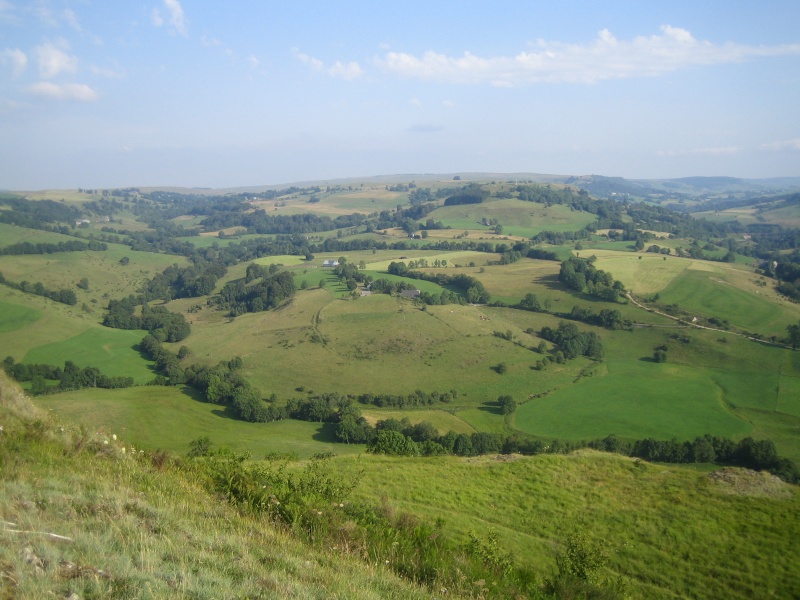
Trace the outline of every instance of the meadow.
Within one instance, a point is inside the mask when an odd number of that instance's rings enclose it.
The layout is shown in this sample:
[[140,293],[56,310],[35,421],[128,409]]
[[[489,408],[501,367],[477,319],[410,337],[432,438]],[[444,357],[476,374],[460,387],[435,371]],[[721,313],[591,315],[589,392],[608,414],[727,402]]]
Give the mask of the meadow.
[[699,316],[726,319],[734,326],[764,335],[784,335],[786,326],[800,319],[800,306],[781,297],[747,266],[675,257],[665,257],[652,253],[636,253],[594,249],[591,253],[597,257],[596,266],[611,273],[625,285],[627,289],[638,295],[649,296],[658,293],[661,305],[674,304]]
[[[442,223],[456,231],[474,229],[485,219],[489,220],[496,219],[503,228],[502,232],[506,235],[531,237],[543,231],[572,231],[580,229],[596,220],[596,215],[573,210],[563,205],[553,205],[546,208],[544,205],[515,199],[494,199],[482,203],[441,207],[433,211],[426,217]],[[486,230],[494,230],[493,226]]]
[[210,437],[215,447],[226,447],[239,452],[249,452],[254,459],[262,459],[268,454],[294,455],[306,459],[317,453],[328,452],[344,455],[363,452],[364,446],[335,443],[332,425],[291,420],[273,423],[246,423],[234,418],[224,406],[204,402],[190,391],[176,387],[148,386],[114,390],[87,389],[37,398],[37,404],[62,419],[82,423],[93,430],[121,436],[129,443],[148,450],[160,449],[183,455],[189,450],[191,441],[204,436]]

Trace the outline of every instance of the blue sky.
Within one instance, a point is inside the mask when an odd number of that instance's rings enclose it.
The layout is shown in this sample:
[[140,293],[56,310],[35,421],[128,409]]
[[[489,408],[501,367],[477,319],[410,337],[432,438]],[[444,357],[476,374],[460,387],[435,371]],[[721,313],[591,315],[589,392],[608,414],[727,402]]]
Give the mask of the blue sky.
[[336,2],[229,0],[0,0],[0,188],[20,189],[170,185],[217,188],[402,173],[523,172],[656,178],[713,175],[758,178],[800,174],[800,1],[555,2],[521,1]]

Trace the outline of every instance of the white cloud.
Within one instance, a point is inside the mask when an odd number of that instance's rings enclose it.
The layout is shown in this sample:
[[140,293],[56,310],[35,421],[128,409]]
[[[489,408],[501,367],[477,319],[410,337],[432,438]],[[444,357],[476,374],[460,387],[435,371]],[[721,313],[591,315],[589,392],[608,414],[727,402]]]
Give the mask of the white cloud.
[[498,86],[510,86],[529,83],[551,82],[590,83],[611,79],[653,76],[694,66],[732,63],[760,57],[800,54],[800,43],[774,46],[751,46],[732,43],[719,44],[698,40],[687,30],[663,25],[659,34],[635,37],[631,40],[618,40],[607,30],[602,30],[594,41],[586,44],[575,44],[538,40],[531,51],[523,51],[514,56],[481,57],[467,51],[462,56],[450,56],[432,51],[425,52],[421,57],[401,52],[390,52],[375,61],[378,66],[391,73],[407,77],[452,83],[490,84]]
[[167,15],[167,20],[163,17],[159,8],[154,8],[151,14],[152,24],[157,27],[161,27],[168,23],[175,32],[184,37],[188,36],[186,25],[186,19],[181,5],[179,0],[163,0],[163,6]]
[[446,99],[442,101],[442,105],[446,108],[451,108],[455,106],[455,102],[451,100],[447,99]]
[[320,60],[303,53],[299,52],[299,50],[293,47],[292,52],[297,59],[306,64],[310,66],[315,70],[324,70],[324,63]]
[[775,151],[790,150],[800,150],[800,138],[795,138],[788,140],[781,140],[768,143],[762,144],[762,149]]
[[55,43],[47,42],[35,48],[39,66],[40,75],[45,78],[50,78],[64,72],[75,72],[77,69],[77,58],[65,52],[69,49],[69,45],[65,40],[61,40]]
[[323,61],[303,53],[293,47],[292,52],[297,59],[306,64],[316,71],[324,71],[332,77],[344,79],[350,81],[362,76],[364,72],[362,68],[358,62],[352,61],[345,63],[337,61],[329,67],[326,67]]
[[14,77],[16,77],[23,73],[27,67],[28,59],[25,53],[19,49],[5,49],[0,55],[0,61],[4,64],[10,64],[12,68],[12,73]]
[[253,68],[257,68],[261,65],[261,61],[254,55],[250,55],[246,59],[249,65]]
[[169,14],[169,22],[176,32],[183,36],[187,35],[185,16],[179,0],[164,0],[164,4]]
[[349,81],[357,78],[363,75],[363,70],[357,62],[353,61],[347,63],[343,63],[337,60],[331,67],[327,69],[327,73],[331,76],[341,78]]
[[418,98],[414,97],[409,100],[409,104],[413,106],[418,107],[422,105],[422,103]]
[[28,92],[34,95],[57,100],[74,100],[87,102],[96,100],[98,96],[96,91],[87,85],[74,83],[72,84],[57,84],[47,81],[42,81],[28,87]]

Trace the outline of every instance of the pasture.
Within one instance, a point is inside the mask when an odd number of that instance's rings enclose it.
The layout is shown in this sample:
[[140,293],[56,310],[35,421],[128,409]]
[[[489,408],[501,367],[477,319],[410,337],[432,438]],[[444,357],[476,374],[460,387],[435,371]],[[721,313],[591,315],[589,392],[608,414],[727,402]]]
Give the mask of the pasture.
[[418,410],[396,409],[381,409],[364,405],[357,405],[368,422],[374,425],[380,420],[385,420],[393,418],[399,420],[406,418],[413,424],[417,424],[421,422],[427,422],[434,426],[442,435],[450,431],[469,434],[475,432],[475,428],[460,418],[461,412],[454,414],[440,409]]
[[10,245],[24,242],[35,243],[54,243],[76,241],[75,237],[65,235],[58,233],[46,231],[30,229],[4,223],[0,223],[0,247],[4,247]]
[[516,428],[539,437],[552,437],[575,440],[600,438],[613,433],[625,438],[689,439],[709,433],[725,437],[740,438],[752,432],[747,422],[730,413],[724,404],[721,391],[703,371],[679,365],[637,361],[608,360],[606,371],[542,398],[532,400],[518,408],[515,418]]
[[[579,211],[575,211],[564,205],[554,205],[547,207],[541,204],[514,199],[491,199],[479,204],[444,206],[433,211],[425,218],[441,222],[456,231],[476,229],[484,219],[490,220],[496,219],[501,226],[504,235],[531,237],[543,231],[572,231],[581,229],[597,219],[596,215]],[[494,225],[486,230],[494,230]]]
[[[24,280],[43,283],[46,288],[54,289],[69,288],[76,292],[79,303],[94,301],[104,306],[106,302],[104,297],[119,298],[136,292],[146,280],[173,264],[186,265],[186,259],[180,256],[134,251],[126,245],[108,244],[108,251],[61,252],[52,254],[0,256],[0,270],[7,279],[17,282]],[[84,276],[89,282],[89,290],[85,291],[75,286]],[[128,257],[129,263],[122,266],[119,261],[124,257]]]
[[136,384],[142,385],[154,378],[155,374],[151,367],[153,363],[146,359],[134,348],[148,332],[139,330],[119,330],[93,325],[75,336],[39,346],[28,351],[21,362],[29,364],[46,364],[63,366],[65,360],[70,360],[80,367],[96,367],[104,374],[109,376],[132,377]]
[[408,205],[406,192],[390,192],[382,186],[371,186],[347,191],[331,193],[323,192],[314,195],[320,200],[314,203],[309,202],[311,195],[292,194],[288,196],[283,196],[273,200],[257,201],[251,203],[258,208],[262,208],[272,215],[282,214],[287,215],[311,213],[333,217],[344,215],[348,215],[356,213],[367,214],[396,209],[397,205]]
[[9,333],[33,324],[43,316],[43,311],[23,305],[0,301],[0,334]]
[[[426,312],[414,306],[412,302],[378,294],[353,300],[334,300],[326,290],[310,289],[298,293],[293,302],[276,311],[243,315],[234,319],[211,317],[184,342],[192,349],[194,359],[210,364],[239,354],[244,360],[244,374],[265,395],[274,392],[282,399],[297,395],[295,388],[303,386],[304,392],[371,393],[409,394],[418,388],[427,391],[457,389],[461,394],[459,405],[478,405],[507,393],[520,396],[569,382],[582,367],[580,361],[558,370],[537,372],[530,368],[541,356],[529,350],[494,336],[492,332],[512,330],[519,339],[530,338],[533,345],[539,343],[513,323],[501,317],[495,318],[477,307],[451,305],[427,307]],[[507,363],[508,373],[499,376],[493,369],[500,362]],[[531,313],[531,323],[535,323],[537,316]]]
[[594,250],[597,268],[607,271],[637,295],[651,295],[658,292],[661,304],[675,304],[699,316],[727,319],[732,325],[765,335],[785,335],[785,326],[800,320],[800,306],[781,298],[764,279],[754,274],[752,270],[742,265],[674,257],[648,253],[636,253]]
[[116,390],[87,389],[50,396],[36,397],[36,403],[62,419],[82,423],[94,430],[118,434],[128,443],[144,449],[161,449],[180,454],[188,452],[189,442],[203,436],[210,437],[215,447],[227,447],[238,452],[250,452],[254,459],[259,459],[270,453],[295,453],[301,458],[308,458],[315,453],[330,452],[343,455],[363,452],[364,446],[334,443],[332,425],[289,420],[273,423],[246,423],[232,417],[225,407],[201,401],[175,387],[148,386]]

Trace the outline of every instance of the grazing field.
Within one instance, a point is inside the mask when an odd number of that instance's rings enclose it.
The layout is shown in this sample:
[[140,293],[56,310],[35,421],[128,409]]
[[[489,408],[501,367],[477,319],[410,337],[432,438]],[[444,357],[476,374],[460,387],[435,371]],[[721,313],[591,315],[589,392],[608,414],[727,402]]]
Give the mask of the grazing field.
[[461,418],[461,412],[454,414],[439,409],[421,410],[408,410],[380,409],[359,405],[363,416],[373,425],[379,421],[393,418],[399,420],[406,418],[413,424],[427,422],[432,425],[442,434],[452,431],[459,433],[472,433],[477,430]]
[[597,259],[595,266],[599,269],[612,273],[614,277],[622,282],[626,288],[637,294],[650,294],[661,291],[682,273],[691,267],[696,261],[674,257],[668,257],[652,253],[637,253],[598,249],[591,252]]
[[35,243],[54,243],[74,241],[78,238],[53,232],[30,229],[4,223],[0,223],[0,247],[4,247],[10,245],[24,242]]
[[34,308],[0,301],[0,334],[12,332],[25,327],[34,323],[43,316],[43,312]]
[[139,330],[120,330],[97,326],[92,326],[74,337],[39,346],[27,352],[21,362],[29,364],[46,364],[62,366],[66,360],[70,360],[81,368],[96,367],[107,376],[132,377],[135,383],[140,385],[152,380],[155,374],[152,368],[152,362],[147,360],[134,348],[148,332]]
[[800,306],[779,296],[763,278],[754,274],[749,268],[739,265],[673,257],[664,257],[651,253],[632,254],[595,249],[597,267],[610,272],[630,290],[639,295],[650,295],[658,292],[661,304],[676,304],[681,308],[701,316],[727,319],[732,325],[765,335],[785,335],[786,326],[800,319]]
[[146,386],[117,390],[88,389],[51,396],[38,397],[35,403],[62,418],[80,422],[95,430],[119,434],[129,443],[145,449],[162,449],[185,455],[189,448],[189,441],[207,435],[217,447],[224,446],[239,452],[249,451],[255,460],[262,458],[268,453],[294,453],[301,458],[307,458],[316,453],[329,451],[339,454],[362,453],[365,446],[334,443],[332,425],[289,420],[273,423],[246,423],[234,418],[224,406],[203,402],[183,392],[177,387]]
[[[766,335],[776,334],[782,336],[786,333],[786,326],[797,321],[800,317],[800,306],[778,299],[775,293],[767,288],[760,288],[751,283],[737,281],[736,273],[716,271],[687,270],[681,277],[677,278],[661,291],[661,302],[678,304],[682,308],[702,315],[728,319],[733,325]],[[744,276],[754,281],[752,274]],[[775,296],[774,300],[764,296]]]
[[[367,261],[367,268],[373,271],[386,271],[391,262],[405,262],[407,265],[410,260],[418,260],[422,259],[427,260],[430,265],[436,260],[446,260],[449,268],[451,268],[458,264],[464,265],[473,262],[478,265],[486,264],[487,261],[498,260],[499,256],[491,253],[486,253],[471,251],[457,251],[441,253],[434,253],[414,250],[416,251],[404,251],[398,256],[387,259],[382,258],[382,254],[389,252],[396,255],[398,251],[383,251],[373,256],[371,261]],[[445,271],[446,274],[452,274],[452,271]],[[427,270],[422,267],[420,270]],[[438,269],[433,272],[440,272]]]
[[391,192],[381,187],[366,188],[332,193],[322,192],[314,195],[320,200],[314,203],[309,202],[311,195],[294,194],[287,196],[283,196],[274,200],[251,202],[258,208],[262,208],[270,214],[282,214],[286,215],[310,213],[327,215],[333,218],[337,216],[358,213],[366,214],[388,210],[394,210],[398,204],[407,205],[407,192]]
[[[20,362],[24,355],[32,349],[45,344],[75,336],[95,324],[94,316],[84,313],[79,306],[67,306],[42,297],[28,295],[4,286],[0,286],[0,303],[9,316],[19,315],[22,320],[18,323],[9,319],[5,328],[0,329],[0,348],[3,348],[3,357],[10,355]],[[39,314],[38,318],[34,318],[34,313]]]
[[393,510],[444,522],[444,534],[466,542],[471,530],[484,540],[492,530],[498,538],[498,547],[510,552],[516,561],[524,565],[555,568],[556,542],[577,530],[593,541],[606,543],[610,568],[604,575],[625,577],[631,597],[661,599],[684,597],[707,599],[725,598],[747,600],[756,597],[797,597],[800,593],[800,581],[796,571],[798,556],[795,540],[800,533],[800,496],[794,487],[774,481],[767,476],[732,473],[726,483],[689,468],[648,464],[617,456],[586,451],[567,456],[543,455],[529,458],[512,456],[418,458],[414,459],[370,456],[337,458],[331,465],[338,473],[363,473],[356,495],[373,502],[382,501]]
[[713,222],[726,222],[737,221],[743,225],[747,225],[759,223],[779,225],[783,227],[800,227],[800,207],[795,203],[794,205],[756,208],[752,207],[734,208],[721,211],[706,211],[692,214],[697,218],[703,218]]
[[[430,307],[425,311],[415,307],[412,302],[378,294],[356,300],[332,300],[326,290],[307,290],[297,294],[293,302],[277,311],[245,315],[232,319],[219,319],[197,328],[185,342],[192,349],[195,360],[212,363],[238,355],[244,359],[245,374],[264,393],[276,392],[280,399],[295,395],[295,387],[302,386],[315,392],[408,394],[419,388],[426,391],[457,389],[463,396],[462,404],[479,404],[505,393],[524,395],[570,381],[581,369],[581,361],[540,373],[529,368],[541,357],[534,352],[494,336],[492,332],[512,330],[519,339],[531,339],[532,346],[540,341],[520,330],[511,320],[489,317],[477,307],[451,305]],[[499,376],[493,369],[500,362],[507,363],[508,373]],[[552,318],[543,316],[541,323],[553,323]],[[531,324],[537,320],[531,313]]]
[[[70,288],[76,292],[79,304],[93,300],[100,302],[105,293],[114,298],[120,298],[136,292],[146,280],[173,264],[187,265],[186,259],[180,256],[134,251],[126,245],[108,244],[108,251],[61,252],[52,254],[0,256],[0,270],[7,279],[17,282],[24,280],[43,283],[45,287],[52,289]],[[89,290],[85,291],[75,286],[83,277],[89,280]],[[129,258],[128,265],[121,265],[120,261],[124,256]]]
[[[579,211],[575,211],[564,205],[554,205],[549,207],[536,203],[513,199],[491,200],[478,204],[446,206],[434,210],[426,217],[457,230],[473,230],[485,219],[489,220],[496,219],[503,228],[503,233],[507,235],[531,237],[543,231],[572,231],[580,229],[593,222],[597,219],[596,215]],[[495,230],[493,226],[486,229]]]
[[600,438],[610,434],[639,439],[649,437],[664,439],[675,437],[686,441],[708,433],[724,437],[739,438],[752,432],[749,423],[731,414],[724,404],[721,391],[703,371],[679,365],[637,361],[620,361],[608,360],[606,373],[589,378],[542,398],[531,400],[517,410],[515,422],[517,428],[540,437],[553,437],[576,440]]

